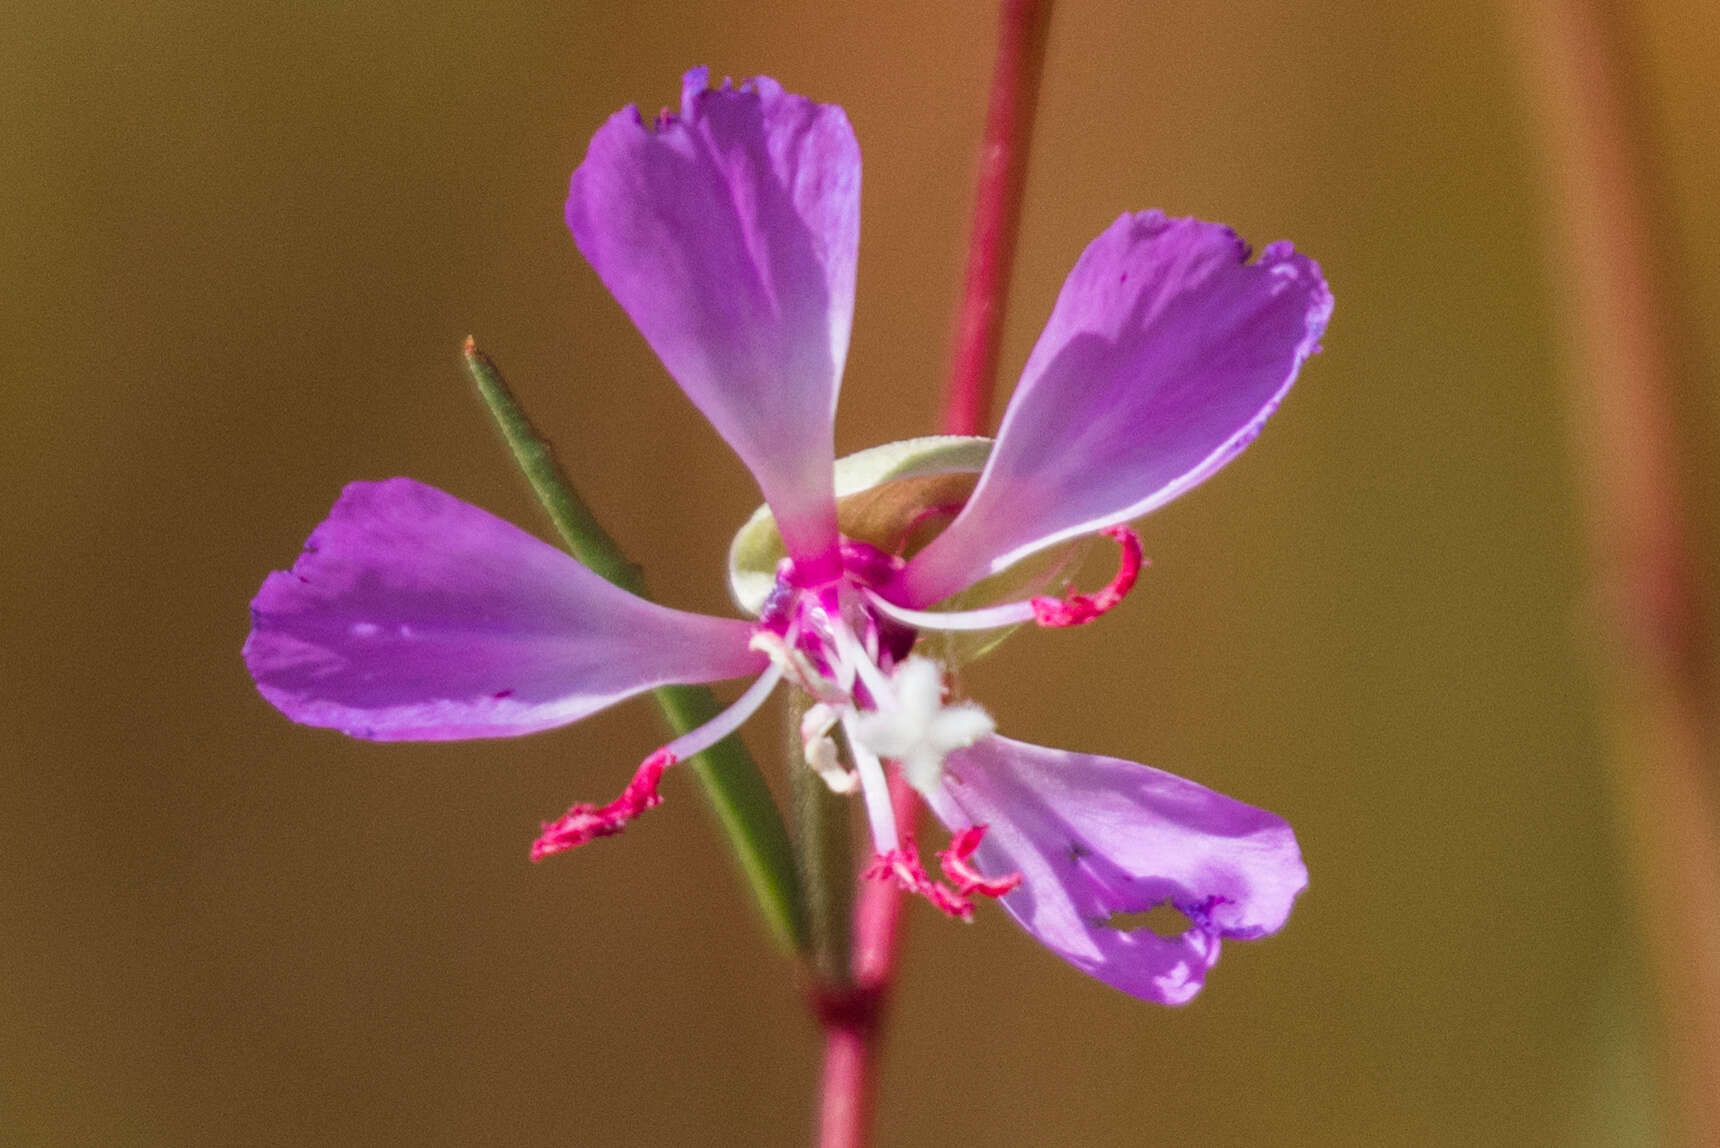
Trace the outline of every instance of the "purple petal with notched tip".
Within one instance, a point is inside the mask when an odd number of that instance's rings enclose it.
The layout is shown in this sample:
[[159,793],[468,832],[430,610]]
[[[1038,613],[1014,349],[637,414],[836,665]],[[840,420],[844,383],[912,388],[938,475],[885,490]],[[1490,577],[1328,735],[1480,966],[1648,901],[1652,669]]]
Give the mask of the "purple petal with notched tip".
[[1150,212],[1123,216],[1089,245],[1070,274],[1005,413],[996,444],[971,499],[949,528],[914,558],[903,574],[903,604],[927,606],[1058,541],[1138,518],[1204,480],[1245,448],[1280,402],[1305,358],[1316,351],[1333,302],[1317,265],[1284,243],[1271,244],[1250,264],[1246,244],[1225,226]]
[[379,740],[441,740],[518,735],[569,723],[641,691],[663,684],[703,682],[759,673],[767,659],[748,649],[748,624],[662,608],[613,586],[563,552],[472,505],[407,478],[348,485],[291,570],[270,574],[252,605],[253,626],[243,652],[259,691],[293,721]]
[[857,144],[843,110],[788,93],[766,76],[735,88],[707,89],[704,68],[684,77],[682,112],[647,127],[633,106],[616,113],[598,132],[572,180],[565,215],[578,247],[689,397],[752,470],[797,562],[834,577],[836,536],[832,479],[834,410],[851,327],[859,220],[860,159]]
[[[974,824],[988,827],[972,862],[990,878],[1020,872],[1024,882],[1001,903],[1034,937],[1072,965],[1127,993],[1166,1004],[1185,1004],[1201,989],[1207,970],[1217,961],[1222,938],[1248,939],[1273,933],[1282,926],[1308,878],[1293,833],[1282,819],[1170,774],[1131,762],[1040,747],[992,736],[949,755],[942,783],[927,796],[933,811],[953,833]],[[1151,926],[1113,917],[1144,912],[1168,903],[1192,922],[1181,935],[1161,936]]]

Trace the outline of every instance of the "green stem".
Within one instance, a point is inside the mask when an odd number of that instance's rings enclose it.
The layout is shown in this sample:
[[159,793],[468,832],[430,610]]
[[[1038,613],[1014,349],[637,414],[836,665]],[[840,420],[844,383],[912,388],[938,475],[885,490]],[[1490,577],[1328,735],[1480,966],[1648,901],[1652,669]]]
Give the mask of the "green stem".
[[805,695],[795,691],[787,708],[787,770],[790,789],[796,861],[802,888],[805,892],[811,964],[822,992],[845,991],[851,986],[852,913],[856,879],[849,819],[849,803],[834,793],[818,774],[806,765],[799,727],[807,704]]
[[[805,908],[789,836],[768,786],[741,739],[731,735],[686,762],[700,779],[735,852],[771,934],[783,947],[805,952],[810,944]],[[641,569],[629,560],[580,499],[545,439],[518,405],[493,361],[468,338],[463,349],[466,365],[517,462],[572,556],[606,580],[640,597],[648,598]],[[722,707],[705,687],[678,685],[658,688],[652,694],[667,724],[679,736],[716,717]]]

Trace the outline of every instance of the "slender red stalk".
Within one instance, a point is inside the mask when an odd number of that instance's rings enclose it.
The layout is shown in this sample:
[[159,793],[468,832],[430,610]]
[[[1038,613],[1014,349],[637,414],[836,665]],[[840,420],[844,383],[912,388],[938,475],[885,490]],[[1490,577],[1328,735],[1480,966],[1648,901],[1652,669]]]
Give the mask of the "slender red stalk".
[[[869,1142],[873,1122],[878,1046],[899,942],[903,899],[894,882],[864,881],[856,904],[850,983],[839,990],[823,992],[818,1002],[820,1022],[826,1037],[819,1126],[821,1148],[861,1148]],[[897,772],[890,777],[892,802],[898,825],[910,832],[918,813],[918,796]]]
[[1636,101],[1642,89],[1631,73],[1624,32],[1610,6],[1593,0],[1538,0],[1519,7],[1520,31],[1554,191],[1555,253],[1569,296],[1573,366],[1570,417],[1585,509],[1595,608],[1607,630],[1603,678],[1614,734],[1614,779],[1634,866],[1642,928],[1662,1007],[1666,1062],[1677,1126],[1672,1144],[1720,1145],[1720,731],[1715,727],[1715,654],[1704,611],[1703,567],[1693,553],[1680,458],[1704,437],[1680,442],[1679,423],[1695,413],[1678,401],[1681,372],[1669,278],[1654,231],[1657,182]]
[[1027,169],[1027,160],[1052,5],[1050,0],[1005,0],[977,182],[978,186],[964,282],[941,421],[944,434],[982,435],[989,427],[999,349]]
[[[1034,114],[1053,0],[1004,0],[980,161],[966,275],[955,332],[948,387],[944,397],[941,430],[953,434],[978,434],[989,427],[1001,331],[1018,226]],[[902,929],[902,899],[893,882],[866,881],[855,910],[851,985],[820,997],[820,1020],[827,1034],[819,1129],[822,1148],[864,1148],[872,1129],[879,1042]],[[891,772],[891,793],[897,821],[904,834],[912,837],[919,811],[918,797],[899,773]]]
[[862,1148],[870,1138],[875,1094],[876,1040],[882,1017],[883,993],[855,985],[838,994],[825,994],[818,1002],[819,1020],[826,1034],[819,1120],[819,1144],[824,1148]]

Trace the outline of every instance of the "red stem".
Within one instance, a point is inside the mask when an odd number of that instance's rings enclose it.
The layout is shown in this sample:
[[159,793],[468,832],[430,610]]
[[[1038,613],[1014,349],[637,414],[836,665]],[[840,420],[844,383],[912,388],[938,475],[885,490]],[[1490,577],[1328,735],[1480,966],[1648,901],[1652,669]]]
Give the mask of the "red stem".
[[977,191],[963,292],[954,335],[950,370],[943,403],[942,432],[974,436],[988,429],[996,379],[998,355],[1026,175],[1028,153],[1052,5],[1051,0],[1005,0],[977,181]]
[[839,993],[823,994],[817,1002],[819,1020],[826,1034],[819,1120],[819,1142],[822,1148],[860,1148],[870,1139],[875,1092],[876,1040],[882,1017],[883,994],[855,985]]
[[[1053,0],[1004,0],[979,169],[966,275],[954,337],[950,373],[940,422],[943,433],[976,435],[989,427],[1000,340],[1018,226],[1034,115]],[[869,1142],[872,1129],[879,1042],[902,929],[902,897],[891,883],[870,880],[861,890],[855,913],[852,985],[839,992],[822,994],[818,1015],[827,1035],[819,1128],[821,1148],[861,1148]],[[905,836],[912,836],[919,813],[919,798],[898,772],[891,772],[891,793],[897,821]]]
[[1720,1145],[1720,734],[1714,724],[1715,653],[1705,624],[1703,567],[1691,543],[1689,503],[1681,461],[1702,434],[1681,441],[1679,423],[1695,413],[1679,400],[1682,369],[1667,268],[1656,240],[1655,179],[1623,29],[1612,6],[1592,0],[1537,0],[1516,10],[1555,197],[1555,253],[1569,291],[1573,362],[1570,416],[1586,517],[1595,606],[1609,638],[1604,678],[1614,733],[1615,782],[1634,864],[1641,923],[1659,993],[1678,1131],[1667,1143]]

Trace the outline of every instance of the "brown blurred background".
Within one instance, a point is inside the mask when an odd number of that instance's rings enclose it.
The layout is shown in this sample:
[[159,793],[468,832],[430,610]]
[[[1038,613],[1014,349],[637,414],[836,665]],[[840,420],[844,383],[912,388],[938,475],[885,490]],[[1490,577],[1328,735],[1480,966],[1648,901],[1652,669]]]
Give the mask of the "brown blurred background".
[[[542,521],[468,391],[457,351],[469,331],[497,356],[594,503],[673,605],[723,612],[722,548],[757,499],[747,476],[674,388],[573,248],[560,220],[566,177],[610,111],[674,103],[683,67],[761,73],[849,110],[866,158],[859,305],[838,433],[841,451],[930,430],[959,270],[994,27],[987,3],[725,4],[11,3],[0,10],[0,266],[8,368],[0,430],[6,700],[0,721],[0,1143],[31,1146],[804,1144],[818,1051],[789,962],[764,940],[694,783],[672,780],[665,806],[624,838],[533,868],[525,853],[540,818],[615,790],[658,734],[647,703],[525,741],[375,746],[291,726],[255,695],[238,656],[249,598],[266,571],[287,565],[346,480],[410,474],[541,531]],[[1153,567],[1129,607],[1090,631],[1018,638],[972,672],[971,687],[1014,736],[1163,766],[1288,816],[1300,833],[1313,884],[1278,939],[1231,946],[1199,1001],[1172,1012],[1125,998],[1050,958],[993,909],[965,929],[914,907],[880,1118],[882,1144],[1616,1145],[1656,1142],[1653,1030],[1595,714],[1539,164],[1502,10],[1467,3],[1062,2],[1053,27],[1004,361],[1012,381],[1074,256],[1118,212],[1150,206],[1227,221],[1258,242],[1288,236],[1323,263],[1339,301],[1325,351],[1248,456],[1143,529]],[[1686,269],[1692,317],[1720,310],[1720,111],[1711,89],[1720,15],[1695,0],[1655,0],[1634,10],[1671,195],[1665,228]],[[1715,398],[1720,328],[1706,322],[1698,374]]]

